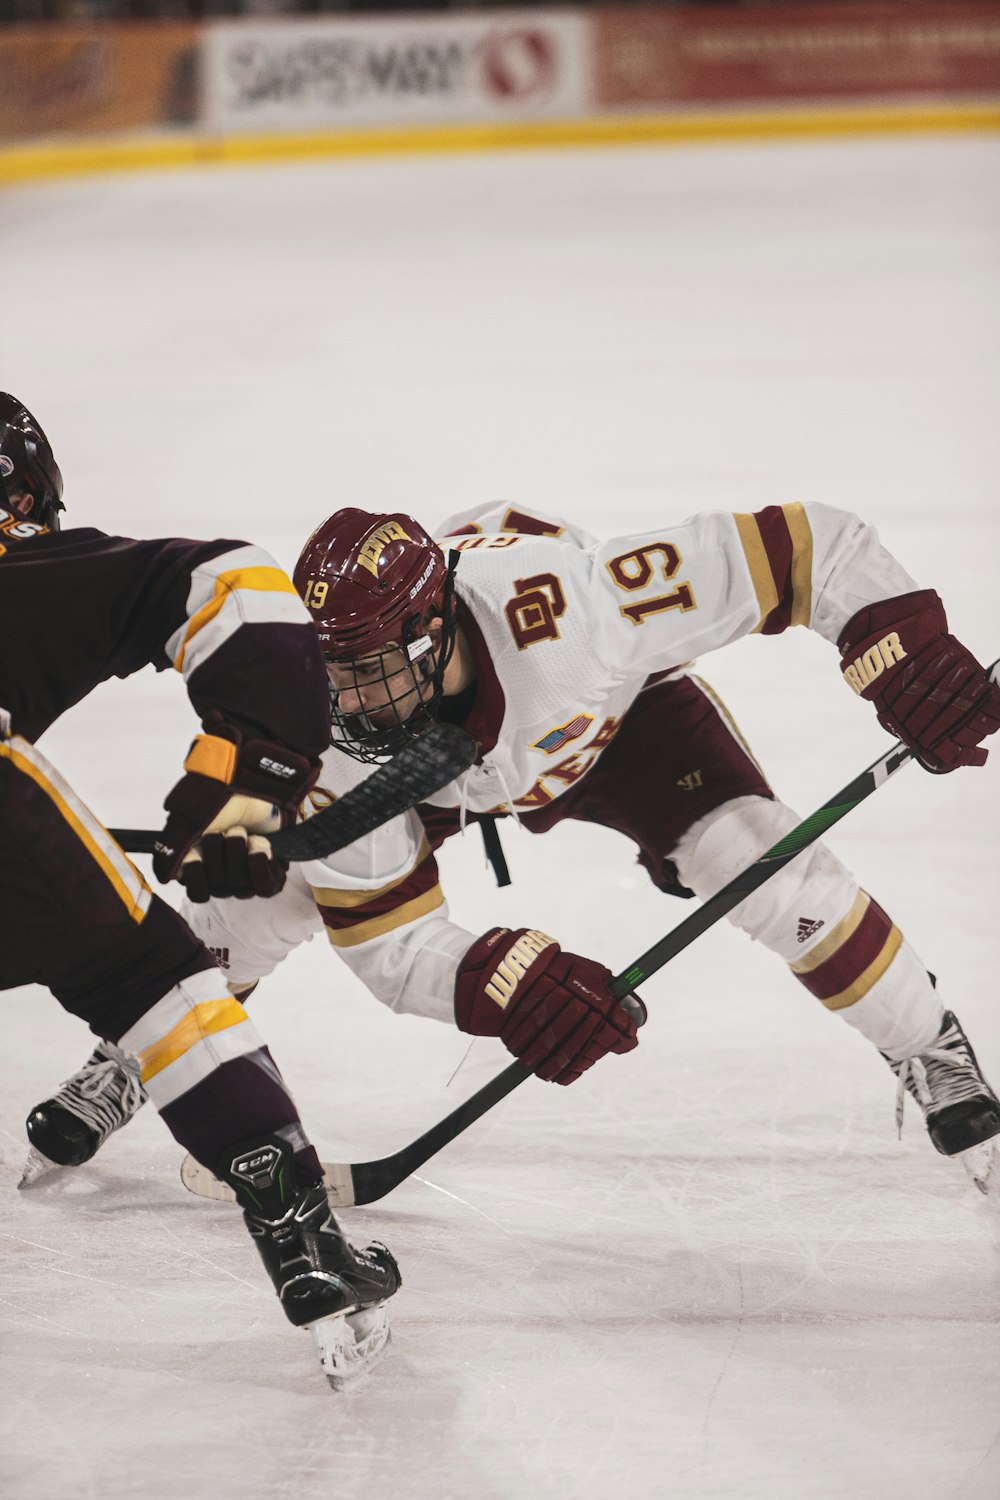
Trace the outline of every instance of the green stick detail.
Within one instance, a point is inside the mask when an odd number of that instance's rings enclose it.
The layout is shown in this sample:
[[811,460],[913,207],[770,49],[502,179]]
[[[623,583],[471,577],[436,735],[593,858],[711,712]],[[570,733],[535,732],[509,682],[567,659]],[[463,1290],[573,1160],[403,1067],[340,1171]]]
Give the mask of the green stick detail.
[[810,843],[820,834],[839,820],[857,804],[853,802],[821,808],[807,818],[782,840],[759,858],[761,863],[795,853]]

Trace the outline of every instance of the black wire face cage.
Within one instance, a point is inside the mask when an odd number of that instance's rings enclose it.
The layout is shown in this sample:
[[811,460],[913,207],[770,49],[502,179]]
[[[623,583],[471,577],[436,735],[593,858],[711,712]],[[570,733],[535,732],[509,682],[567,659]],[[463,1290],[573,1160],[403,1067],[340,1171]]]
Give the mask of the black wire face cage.
[[[338,666],[340,679],[359,696],[365,691],[376,699],[378,706],[367,712],[347,713],[339,704],[344,687],[330,686],[332,744],[352,758],[368,764],[379,764],[388,760],[435,721],[443,693],[443,677],[455,644],[455,620],[453,586],[454,562],[450,563],[444,592],[440,644],[436,654],[429,646],[421,650],[426,634],[425,623],[415,617],[403,623],[401,644],[355,658],[327,658],[329,664]],[[387,672],[386,663],[395,657],[394,669]]]

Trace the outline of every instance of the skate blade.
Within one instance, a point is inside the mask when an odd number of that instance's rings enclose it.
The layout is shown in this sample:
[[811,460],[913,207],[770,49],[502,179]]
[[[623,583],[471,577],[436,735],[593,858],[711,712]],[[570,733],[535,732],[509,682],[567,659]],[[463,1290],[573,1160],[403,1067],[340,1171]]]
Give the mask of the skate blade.
[[60,1170],[60,1164],[52,1161],[30,1145],[28,1154],[18,1186],[19,1189],[28,1188],[37,1182],[44,1176],[54,1171]]
[[339,1392],[355,1389],[359,1383],[384,1357],[391,1339],[387,1304],[383,1303],[351,1313],[334,1315],[310,1326],[322,1367],[332,1388]]
[[989,1196],[1000,1196],[1000,1150],[997,1136],[990,1139],[959,1154],[958,1158],[970,1179],[980,1192]]

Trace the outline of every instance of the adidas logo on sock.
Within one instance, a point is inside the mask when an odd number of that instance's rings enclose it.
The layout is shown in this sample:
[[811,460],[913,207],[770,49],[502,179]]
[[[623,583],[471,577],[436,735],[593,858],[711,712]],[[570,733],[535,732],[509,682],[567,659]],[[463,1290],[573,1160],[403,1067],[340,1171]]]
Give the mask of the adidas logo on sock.
[[806,941],[818,932],[825,924],[823,920],[800,918],[798,922],[797,933],[797,942],[801,944]]

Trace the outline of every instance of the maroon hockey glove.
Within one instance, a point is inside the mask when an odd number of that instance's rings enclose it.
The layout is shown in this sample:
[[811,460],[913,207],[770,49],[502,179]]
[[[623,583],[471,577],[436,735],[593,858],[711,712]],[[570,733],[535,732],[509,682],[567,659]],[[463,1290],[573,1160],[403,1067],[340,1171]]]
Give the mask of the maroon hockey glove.
[[242,732],[213,711],[204,719],[206,733],[196,738],[185,762],[185,774],[163,802],[168,815],[153,856],[153,870],[159,880],[181,879],[192,902],[205,902],[211,897],[272,896],[283,888],[287,866],[273,854],[266,835],[295,821],[298,805],[319,776],[320,765],[278,743],[246,739]]
[[535,930],[495,928],[476,941],[462,960],[456,980],[455,1011],[458,1028],[473,1035],[499,1036],[517,1059],[543,1079],[569,1085],[608,1052],[625,1053],[637,1046],[636,1024],[610,992],[611,971],[592,960],[563,952],[554,940]]
[[844,677],[853,690],[875,704],[881,725],[904,742],[927,769],[937,772],[984,764],[988,753],[980,743],[1000,727],[1000,688],[991,683],[982,665],[949,633],[944,608],[935,590],[924,590],[881,601],[854,614],[838,638]]

